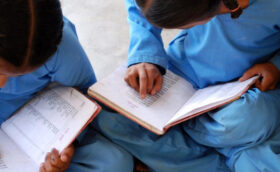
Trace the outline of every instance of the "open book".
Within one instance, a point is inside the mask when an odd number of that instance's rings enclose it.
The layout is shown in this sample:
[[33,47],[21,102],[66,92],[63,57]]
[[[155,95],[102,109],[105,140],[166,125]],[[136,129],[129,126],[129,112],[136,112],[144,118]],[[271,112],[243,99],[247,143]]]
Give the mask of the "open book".
[[45,155],[53,149],[51,148],[56,148],[59,152],[66,148],[93,119],[101,109],[99,106],[74,88],[65,87],[56,85],[51,85],[38,94],[11,117],[1,125],[0,136],[0,172],[34,172],[39,171],[40,163],[44,162]]
[[164,75],[164,80],[162,88],[160,92],[153,96],[148,95],[144,100],[140,98],[139,93],[132,88],[128,86],[124,79],[126,67],[122,66],[110,75],[104,79],[91,86],[88,92],[90,96],[95,98],[110,107],[156,134],[164,134],[168,128],[179,123],[233,101],[239,98],[255,81],[258,77],[254,77],[246,81],[242,82],[237,81],[208,87],[203,89],[195,90],[191,84],[181,77],[176,75],[170,71],[167,71],[166,75]]

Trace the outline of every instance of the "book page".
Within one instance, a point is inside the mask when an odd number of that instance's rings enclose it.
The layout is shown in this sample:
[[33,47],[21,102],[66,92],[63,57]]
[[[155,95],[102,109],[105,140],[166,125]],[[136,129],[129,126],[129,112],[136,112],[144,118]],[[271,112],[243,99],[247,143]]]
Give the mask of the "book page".
[[158,130],[163,131],[164,124],[171,119],[183,104],[193,95],[195,91],[190,83],[189,83],[182,78],[168,71],[164,77],[164,80],[162,90],[154,96],[148,95],[144,100],[140,98],[139,93],[132,88],[128,86],[124,79],[126,68],[127,67],[123,66],[113,73],[108,77],[98,82],[92,86],[89,90],[89,94],[98,99],[99,98],[93,95],[99,95],[100,102],[104,98],[108,103],[109,101],[113,104],[118,107],[116,110],[121,109],[125,109],[126,112],[129,113],[131,119],[142,123],[142,122],[152,126]]
[[80,131],[92,116],[98,107],[83,95],[73,88],[58,86],[53,86],[46,89],[39,94],[9,119],[1,125],[4,132],[15,142],[38,164],[44,161],[44,158],[47,152],[51,151],[52,147],[61,151],[70,144],[73,139],[77,136]]
[[222,84],[211,86],[201,89],[197,90],[196,92],[186,103],[176,114],[168,123],[169,124],[178,120],[185,118],[189,116],[212,108],[232,100],[239,98],[255,81],[258,77],[257,76],[252,78],[251,78],[243,82],[238,81]]
[[20,150],[14,142],[10,140],[8,136],[1,130],[0,131],[0,172],[32,172],[39,171],[39,166],[36,165],[34,161],[27,156],[24,152]]

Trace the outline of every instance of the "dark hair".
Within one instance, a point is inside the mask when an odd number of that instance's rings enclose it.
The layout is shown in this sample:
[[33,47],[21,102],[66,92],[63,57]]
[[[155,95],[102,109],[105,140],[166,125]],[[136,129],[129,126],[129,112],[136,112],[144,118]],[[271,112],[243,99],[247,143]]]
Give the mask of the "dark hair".
[[60,43],[62,37],[63,21],[61,7],[58,0],[0,0],[0,57],[17,67],[25,65],[34,67],[45,63],[51,55],[52,56],[56,52],[58,44]]
[[[220,6],[222,0],[135,0],[139,7],[141,8],[144,15],[147,19],[149,21],[153,24],[159,27],[166,28],[175,28],[183,26],[190,23],[207,19],[212,17],[216,15]],[[230,10],[234,9],[239,6],[236,0],[223,0],[223,1],[227,8],[232,9]],[[238,15],[234,15],[238,17],[241,13],[237,16]]]

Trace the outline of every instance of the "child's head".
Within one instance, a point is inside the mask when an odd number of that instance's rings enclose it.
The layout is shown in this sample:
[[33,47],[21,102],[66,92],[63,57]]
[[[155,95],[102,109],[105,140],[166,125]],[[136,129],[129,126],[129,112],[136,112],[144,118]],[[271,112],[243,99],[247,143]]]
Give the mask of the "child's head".
[[[143,13],[148,20],[155,25],[159,27],[166,28],[180,28],[191,27],[196,25],[205,23],[220,12],[221,5],[223,5],[230,10],[234,10],[232,13],[232,17],[235,18],[239,17],[243,10],[239,7],[237,0],[135,0],[138,5],[142,10]],[[239,9],[235,11],[234,9]]]
[[4,85],[8,78],[7,77],[21,75],[33,71],[48,60],[48,58],[54,54],[62,37],[63,21],[61,8],[58,0],[1,0],[0,3],[0,72],[0,87]]

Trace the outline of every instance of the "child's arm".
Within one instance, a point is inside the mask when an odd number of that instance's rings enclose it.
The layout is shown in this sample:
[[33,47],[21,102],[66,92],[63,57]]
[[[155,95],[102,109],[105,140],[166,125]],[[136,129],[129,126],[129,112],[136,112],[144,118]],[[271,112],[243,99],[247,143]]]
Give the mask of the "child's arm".
[[70,146],[66,148],[59,154],[59,152],[57,150],[53,149],[52,152],[49,152],[46,157],[45,160],[44,164],[43,162],[40,168],[40,172],[62,172],[66,170],[69,166],[71,162],[74,152],[74,147],[75,146],[71,145]]
[[167,66],[167,55],[164,48],[161,36],[162,29],[156,27],[149,23],[141,13],[139,8],[134,0],[125,0],[126,6],[128,13],[128,20],[130,27],[130,43],[128,57],[128,66],[130,66],[127,71],[125,79],[128,84],[135,89],[140,92],[140,97],[145,98],[146,94],[154,94],[161,89],[162,79],[161,73],[164,73],[164,70]]
[[140,11],[140,10],[137,6],[136,2],[133,0],[125,0],[126,8],[128,12],[128,21],[130,28],[130,42],[128,58],[128,66],[144,62],[149,63],[155,64],[166,68],[167,66],[168,57],[165,51],[161,35],[162,29],[154,26],[148,22]]

